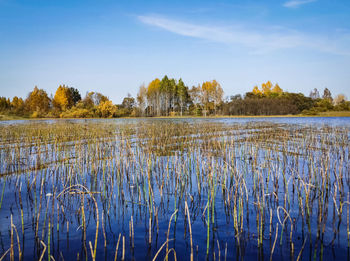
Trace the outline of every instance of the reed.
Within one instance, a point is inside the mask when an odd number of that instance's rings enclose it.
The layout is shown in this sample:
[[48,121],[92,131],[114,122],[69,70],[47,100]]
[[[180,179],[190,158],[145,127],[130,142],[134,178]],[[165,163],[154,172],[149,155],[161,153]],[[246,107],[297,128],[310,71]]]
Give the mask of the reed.
[[117,259],[119,244],[121,236],[121,234],[119,234],[118,239],[116,246],[115,254],[114,259],[114,261],[118,260]]
[[[18,125],[0,125],[0,173],[1,185],[0,216],[13,214],[13,218],[0,229],[0,240],[3,251],[13,260],[17,254],[15,249],[17,235],[18,253],[24,259],[43,259],[43,252],[49,260],[62,259],[71,251],[70,246],[78,249],[80,244],[79,259],[100,260],[102,252],[117,259],[119,254],[122,259],[159,258],[161,254],[165,260],[175,258],[180,248],[182,257],[194,258],[243,259],[247,249],[256,249],[258,257],[270,258],[263,250],[270,244],[270,257],[278,258],[276,249],[290,249],[289,257],[294,260],[294,252],[298,253],[297,259],[304,259],[307,253],[327,255],[330,245],[341,253],[341,246],[350,246],[349,203],[350,176],[349,127],[300,125],[265,122],[227,123],[219,121],[174,121],[145,119],[141,120],[61,122],[49,123],[33,123]],[[35,257],[23,246],[32,233],[35,238]],[[334,231],[331,243],[327,244],[327,231]],[[184,240],[178,240],[178,231],[183,232]],[[295,239],[305,233],[303,243]],[[66,236],[66,245],[62,245],[62,236]],[[19,240],[19,234],[23,239],[23,244]],[[128,243],[131,251],[124,247]],[[170,224],[174,221],[173,231]],[[205,233],[199,233],[204,227]],[[118,234],[117,246],[115,240]]]

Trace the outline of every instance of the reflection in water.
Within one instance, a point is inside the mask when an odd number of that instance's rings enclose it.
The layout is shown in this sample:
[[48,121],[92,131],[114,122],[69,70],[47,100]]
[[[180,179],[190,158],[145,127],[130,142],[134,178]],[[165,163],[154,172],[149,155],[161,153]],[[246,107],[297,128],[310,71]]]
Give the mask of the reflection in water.
[[276,118],[259,121],[242,119],[182,120],[93,120],[34,122],[22,124],[1,124],[0,161],[0,191],[1,195],[0,212],[0,248],[6,259],[23,257],[24,260],[39,259],[71,260],[102,259],[154,259],[188,259],[192,253],[195,260],[209,259],[282,258],[312,258],[347,259],[349,240],[349,124],[342,124],[342,120],[313,124]]

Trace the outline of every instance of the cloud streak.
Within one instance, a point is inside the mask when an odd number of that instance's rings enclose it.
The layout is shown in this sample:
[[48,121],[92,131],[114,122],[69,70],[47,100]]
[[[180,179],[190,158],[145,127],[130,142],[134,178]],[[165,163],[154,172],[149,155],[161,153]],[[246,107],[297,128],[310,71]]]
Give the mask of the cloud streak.
[[175,20],[153,15],[144,15],[137,18],[144,24],[162,29],[179,35],[230,45],[236,45],[247,47],[254,53],[265,53],[282,49],[301,48],[306,48],[322,52],[343,55],[350,55],[349,45],[350,41],[350,36],[347,37],[345,43],[342,41],[344,37],[337,37],[337,39],[332,41],[325,37],[304,34],[298,31],[277,27],[267,28],[256,30],[246,28],[238,24],[229,27],[209,26],[201,25]]
[[285,7],[290,8],[298,8],[300,6],[314,2],[318,1],[316,0],[291,0],[286,2],[282,5]]

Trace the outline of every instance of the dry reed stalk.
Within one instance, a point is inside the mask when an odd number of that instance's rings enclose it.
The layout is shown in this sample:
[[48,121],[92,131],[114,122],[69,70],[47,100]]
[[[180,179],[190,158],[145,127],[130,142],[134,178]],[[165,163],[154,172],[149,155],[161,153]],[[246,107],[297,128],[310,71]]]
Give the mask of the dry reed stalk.
[[[168,224],[167,237],[167,239],[166,244],[167,242],[166,247],[166,252],[168,253],[169,246],[168,245],[169,240],[170,228],[172,219],[177,212],[178,212],[177,208],[171,216]],[[166,260],[168,260],[167,256],[165,259]]]
[[303,244],[301,249],[296,260],[297,261],[299,261],[302,255],[303,250],[305,246],[307,239],[307,237],[306,237]]
[[122,249],[122,259],[120,260],[124,261],[125,257],[125,236],[123,236],[122,241],[123,248]]
[[41,239],[40,243],[43,245],[44,249],[42,252],[41,257],[40,255],[39,261],[41,261],[43,258],[46,251],[47,247],[43,241]]
[[102,224],[101,223],[104,240],[104,247],[105,249],[107,245],[106,232],[105,234],[104,221],[104,213],[103,211],[101,216],[102,218],[101,222]]
[[13,218],[11,213],[11,230],[10,234],[11,232],[10,238],[11,242],[10,259],[12,261],[14,261],[14,244],[13,240],[14,242],[13,237]]
[[133,220],[133,216],[131,216],[131,234],[132,248],[134,248],[134,229]]
[[219,241],[217,238],[218,253],[218,257],[219,261],[220,261],[221,253]]
[[[173,239],[167,239],[167,241],[162,244],[162,245],[158,250],[156,254],[153,258],[152,261],[155,261],[157,257],[165,245],[167,245],[169,241],[175,240]],[[167,260],[168,253],[167,251],[166,260]]]
[[91,253],[92,259],[94,261],[95,261],[94,251],[92,246],[91,241],[89,241],[89,245]]
[[153,218],[149,217],[149,232],[148,230],[149,234],[149,237],[148,242],[150,246],[152,242],[152,219]]
[[19,236],[16,226],[12,223],[12,216],[11,217],[11,222],[12,224],[11,225],[15,231],[17,240],[18,251],[19,255],[19,260],[22,260],[22,254],[21,247],[20,243]]
[[276,223],[276,231],[275,238],[272,249],[271,248],[270,261],[272,261],[273,254],[277,240],[278,234],[278,223]]
[[7,251],[6,250],[0,258],[0,261],[2,261],[5,257],[11,250],[11,246]]
[[115,252],[114,261],[118,260],[117,259],[119,244],[121,236],[120,232],[118,238],[118,239]]
[[191,253],[190,260],[193,261],[193,249],[192,234],[191,223],[190,219],[190,215],[188,207],[187,201],[185,201],[185,211],[187,211],[187,216],[189,228],[190,233],[190,237]]

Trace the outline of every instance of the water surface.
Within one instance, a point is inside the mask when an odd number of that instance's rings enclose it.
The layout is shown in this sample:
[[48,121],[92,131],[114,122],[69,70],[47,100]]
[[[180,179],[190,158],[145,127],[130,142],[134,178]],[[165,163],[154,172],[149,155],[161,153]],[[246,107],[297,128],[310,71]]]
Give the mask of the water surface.
[[[0,221],[0,252],[7,253],[5,259],[10,260],[11,234],[11,215],[14,223],[12,232],[15,259],[19,256],[18,243],[24,260],[37,260],[44,252],[44,259],[48,259],[49,252],[57,260],[93,259],[90,247],[95,248],[95,238],[97,232],[96,259],[113,260],[118,244],[118,260],[122,257],[124,236],[125,259],[152,260],[159,250],[158,260],[164,260],[168,248],[169,259],[174,260],[174,252],[178,260],[188,259],[192,249],[195,260],[226,258],[231,259],[270,259],[271,253],[274,259],[295,259],[300,255],[304,259],[324,259],[341,260],[349,257],[349,219],[349,148],[350,118],[271,118],[120,119],[13,121],[0,123],[1,136],[0,151],[0,186],[1,198]],[[189,229],[187,212],[190,219],[192,237]],[[169,239],[168,246],[161,247]]]

